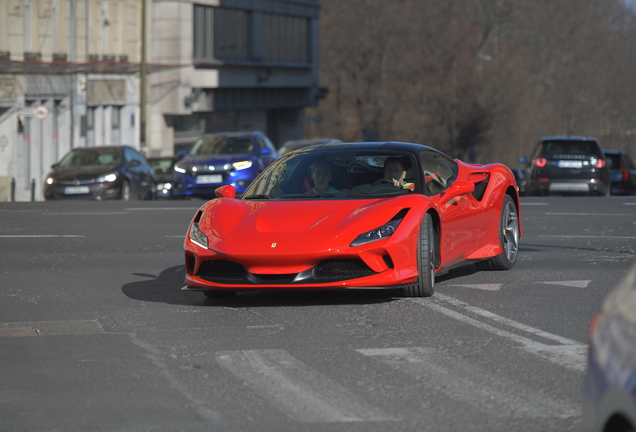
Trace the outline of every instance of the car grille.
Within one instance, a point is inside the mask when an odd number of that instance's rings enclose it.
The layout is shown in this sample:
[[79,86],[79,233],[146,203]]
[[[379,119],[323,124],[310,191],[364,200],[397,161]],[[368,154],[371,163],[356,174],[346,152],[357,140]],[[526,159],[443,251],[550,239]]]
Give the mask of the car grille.
[[203,279],[220,283],[235,283],[240,282],[246,279],[247,272],[243,266],[235,262],[224,260],[213,260],[211,261],[204,261],[201,265],[197,276]]
[[369,276],[375,274],[361,259],[342,259],[340,260],[327,260],[320,263],[313,269],[313,276],[316,281],[325,282],[330,282],[350,279],[354,279]]
[[58,180],[57,184],[64,185],[75,185],[73,186],[79,185],[83,185],[92,184],[96,182],[96,180],[94,179],[89,179],[85,180]]
[[297,274],[251,274],[239,263],[226,260],[203,261],[196,276],[207,281],[224,284],[267,285],[281,285],[336,282],[370,276],[376,274],[361,259],[341,259],[339,260],[328,260],[320,262],[313,270],[311,278],[300,278],[296,281]]

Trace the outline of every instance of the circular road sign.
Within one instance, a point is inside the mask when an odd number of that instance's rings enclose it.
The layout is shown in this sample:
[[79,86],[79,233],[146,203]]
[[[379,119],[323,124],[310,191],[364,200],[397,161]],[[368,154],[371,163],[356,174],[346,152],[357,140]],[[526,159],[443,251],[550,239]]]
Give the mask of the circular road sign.
[[49,113],[49,109],[44,105],[40,105],[33,109],[33,115],[39,120],[44,120],[48,117]]

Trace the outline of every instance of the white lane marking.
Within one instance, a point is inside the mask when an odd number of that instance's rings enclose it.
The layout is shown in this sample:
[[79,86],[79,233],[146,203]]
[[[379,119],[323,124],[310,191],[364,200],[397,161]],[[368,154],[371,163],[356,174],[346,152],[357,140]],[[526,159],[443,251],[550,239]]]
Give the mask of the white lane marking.
[[549,215],[572,216],[634,216],[633,214],[627,213],[629,214],[619,213],[586,213],[554,212],[547,212],[544,214]]
[[546,238],[589,238],[612,239],[635,239],[636,237],[636,236],[610,236],[606,235],[602,236],[590,235],[542,235],[539,237]]
[[449,353],[431,348],[389,348],[387,349],[358,349],[357,351],[366,356],[372,357],[418,380],[426,383],[427,387],[437,389],[451,398],[473,406],[492,415],[509,418],[530,417],[535,418],[572,417],[580,415],[580,406],[553,398],[548,395],[539,393],[501,375],[488,372]]
[[83,235],[0,235],[0,238],[81,238],[86,237]]
[[184,384],[173,374],[160,353],[155,347],[139,339],[136,334],[130,332],[129,336],[132,343],[144,349],[148,352],[147,357],[150,361],[156,367],[160,374],[164,376],[168,381],[171,387],[180,393],[194,406],[194,410],[203,418],[207,420],[211,423],[217,424],[221,423],[221,417],[220,413],[208,407],[206,400],[196,398],[191,392],[186,384]]
[[572,287],[585,288],[588,286],[591,281],[592,280],[572,280],[570,281],[556,281],[536,282],[538,283],[556,285],[560,285]]
[[622,203],[625,205],[636,205],[636,203],[630,203],[632,202],[628,203]]
[[[485,310],[472,306],[453,298],[436,293],[434,298],[428,299],[419,299],[415,298],[411,300],[452,318],[496,335],[510,340],[521,345],[521,349],[559,365],[582,372],[586,370],[586,362],[587,346],[578,342],[534,328],[500,316]],[[504,330],[449,309],[440,305],[439,301],[445,301],[455,306],[460,307],[470,312],[491,320],[542,338],[556,342],[562,345],[549,345],[535,341],[524,336]]]
[[268,400],[273,402],[289,417],[297,421],[308,423],[330,422],[383,421],[397,419],[384,413],[380,409],[370,406],[336,382],[330,380],[307,366],[283,350],[270,350],[221,351],[216,353],[216,361],[231,373],[251,386]]
[[496,291],[500,290],[503,284],[454,284],[449,286],[454,286],[472,288],[481,290],[492,291]]

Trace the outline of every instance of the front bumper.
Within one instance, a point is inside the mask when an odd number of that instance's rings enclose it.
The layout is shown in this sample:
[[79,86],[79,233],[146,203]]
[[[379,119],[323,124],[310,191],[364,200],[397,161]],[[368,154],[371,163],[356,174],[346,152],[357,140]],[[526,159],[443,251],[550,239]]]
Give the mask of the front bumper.
[[75,185],[46,184],[44,187],[44,196],[46,200],[79,199],[97,200],[118,199],[121,197],[121,182],[103,182],[101,183],[92,183],[75,186]]
[[537,195],[564,194],[599,195],[605,195],[608,191],[608,186],[599,179],[571,180],[567,180],[558,180],[536,181],[529,185],[526,190],[526,194]]
[[222,180],[218,182],[206,183],[197,180],[197,176],[192,176],[188,173],[175,173],[173,180],[173,186],[172,193],[174,197],[198,197],[207,198],[215,196],[215,190],[219,187],[227,185],[233,185],[238,195],[242,194],[256,177],[260,172],[254,168],[249,169],[241,170],[237,171],[221,172]]
[[394,241],[390,238],[357,247],[341,246],[327,245],[328,240],[301,251],[302,245],[295,244],[293,250],[276,252],[270,243],[251,241],[241,242],[226,248],[220,245],[224,252],[202,248],[190,242],[188,237],[185,242],[186,289],[251,290],[274,290],[345,289],[394,289],[411,283],[418,277],[415,252],[416,238],[412,236]]

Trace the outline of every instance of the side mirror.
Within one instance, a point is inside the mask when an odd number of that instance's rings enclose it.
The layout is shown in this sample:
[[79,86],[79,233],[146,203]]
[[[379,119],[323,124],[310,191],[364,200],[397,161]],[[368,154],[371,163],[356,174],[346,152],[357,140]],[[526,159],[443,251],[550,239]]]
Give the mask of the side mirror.
[[141,163],[137,160],[133,160],[129,162],[128,166],[131,167],[135,167],[140,165]]
[[524,165],[526,165],[528,161],[526,157],[524,156],[520,156],[518,160],[519,164]]
[[185,151],[181,151],[176,154],[176,156],[180,159],[182,159],[187,156],[187,152]]
[[219,198],[228,198],[232,199],[236,198],[236,191],[233,185],[227,185],[219,187],[215,190],[215,195]]
[[468,194],[474,192],[475,186],[472,182],[457,180],[452,183],[452,184],[449,188],[444,191],[438,203],[440,205],[446,204],[451,200],[459,196]]
[[52,165],[51,166],[52,169],[56,169],[59,165],[59,163],[55,163]]
[[265,147],[261,149],[261,154],[267,154],[272,153],[271,149],[267,147]]

